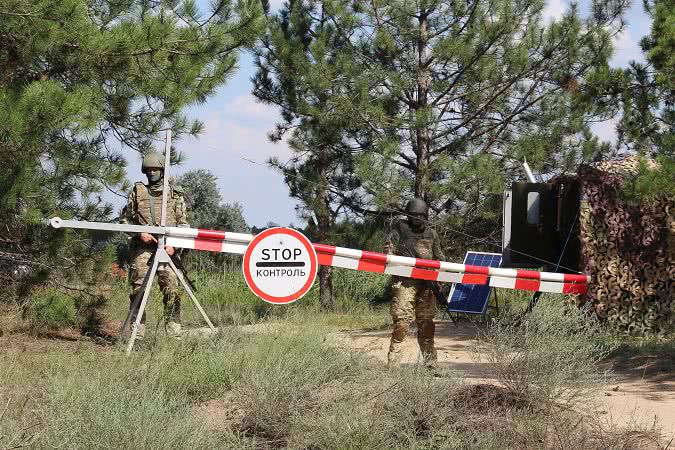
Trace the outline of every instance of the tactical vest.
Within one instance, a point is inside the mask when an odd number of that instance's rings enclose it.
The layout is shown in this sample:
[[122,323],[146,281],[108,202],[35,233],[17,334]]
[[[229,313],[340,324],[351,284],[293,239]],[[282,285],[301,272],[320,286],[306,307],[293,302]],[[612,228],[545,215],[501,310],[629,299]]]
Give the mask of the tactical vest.
[[[160,225],[162,205],[162,197],[161,193],[154,195],[142,182],[137,182],[134,187],[136,206],[134,213],[134,217],[135,223],[146,225]],[[166,226],[176,226],[176,201],[179,197],[179,193],[173,189],[173,186],[169,185],[169,190],[170,194],[167,203]]]
[[399,245],[399,251],[402,256],[407,256],[426,259],[433,259],[433,243],[434,235],[432,229],[426,226],[422,232],[415,232],[405,220],[398,221]]

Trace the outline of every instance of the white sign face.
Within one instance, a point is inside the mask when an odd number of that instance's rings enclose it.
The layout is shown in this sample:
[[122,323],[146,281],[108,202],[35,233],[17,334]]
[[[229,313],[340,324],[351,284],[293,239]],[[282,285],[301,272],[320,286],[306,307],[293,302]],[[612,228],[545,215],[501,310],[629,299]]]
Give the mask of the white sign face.
[[287,304],[299,299],[309,291],[315,279],[318,265],[316,253],[310,241],[301,233],[292,229],[279,227],[268,229],[255,236],[247,248],[244,255],[243,266],[244,277],[249,287],[253,293],[265,301],[276,304]]

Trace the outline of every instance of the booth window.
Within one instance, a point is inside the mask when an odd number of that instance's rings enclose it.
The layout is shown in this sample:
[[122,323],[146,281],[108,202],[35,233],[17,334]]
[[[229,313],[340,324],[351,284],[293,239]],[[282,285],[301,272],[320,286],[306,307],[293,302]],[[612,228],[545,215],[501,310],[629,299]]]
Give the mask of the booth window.
[[530,225],[540,225],[540,196],[539,192],[528,192],[527,199],[527,223]]

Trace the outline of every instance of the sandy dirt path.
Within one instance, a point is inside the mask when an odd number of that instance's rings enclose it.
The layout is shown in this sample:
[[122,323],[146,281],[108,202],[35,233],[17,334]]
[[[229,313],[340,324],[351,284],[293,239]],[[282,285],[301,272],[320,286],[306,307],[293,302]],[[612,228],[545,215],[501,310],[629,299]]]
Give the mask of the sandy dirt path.
[[[603,386],[599,399],[599,411],[607,416],[607,420],[622,425],[633,425],[637,423],[649,427],[656,421],[661,428],[664,435],[675,438],[675,372],[663,372],[654,370],[652,362],[644,359],[633,361],[622,361],[619,368],[615,370],[615,383]],[[466,382],[496,382],[491,376],[489,367],[475,360],[473,351],[476,336],[481,329],[473,324],[462,323],[454,324],[450,321],[436,321],[436,346],[438,353],[439,366],[453,369],[464,375]],[[366,353],[378,360],[385,361],[389,344],[390,330],[379,331],[352,331],[342,333],[344,340],[353,350]],[[419,355],[416,339],[413,334],[406,339],[402,363],[417,363]]]

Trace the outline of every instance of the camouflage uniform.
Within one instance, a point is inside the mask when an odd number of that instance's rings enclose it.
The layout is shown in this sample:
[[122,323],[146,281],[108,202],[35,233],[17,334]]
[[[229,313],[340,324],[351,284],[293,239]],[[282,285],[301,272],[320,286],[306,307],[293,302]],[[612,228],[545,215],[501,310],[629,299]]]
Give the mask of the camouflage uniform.
[[[129,195],[127,204],[119,222],[140,225],[159,225],[161,219],[162,197],[162,186],[155,188],[137,182]],[[129,280],[132,287],[132,293],[130,297],[130,309],[133,305],[133,301],[140,290],[147,272],[150,268],[152,257],[157,247],[156,243],[148,244],[143,243],[138,234],[134,234],[131,239],[130,248],[132,262],[129,273]],[[160,264],[157,271],[160,289],[163,295],[165,321],[180,323],[180,298],[178,293],[176,276],[167,264]],[[176,187],[169,185],[170,193],[167,204],[166,226],[188,226],[186,205],[182,192]],[[133,312],[131,320],[135,321],[138,312],[138,308]],[[145,323],[145,311],[140,322]]]
[[[435,297],[427,281],[395,276],[392,279],[392,300],[390,310],[393,321],[393,329],[388,356],[389,364],[400,362],[404,338],[408,334],[410,323],[415,319],[417,326],[417,338],[419,346],[426,364],[433,365],[437,358],[434,343],[436,304]],[[387,240],[385,252],[410,257],[439,260],[443,260],[444,256],[437,233],[428,227],[418,230],[413,229],[407,221],[401,219]]]

